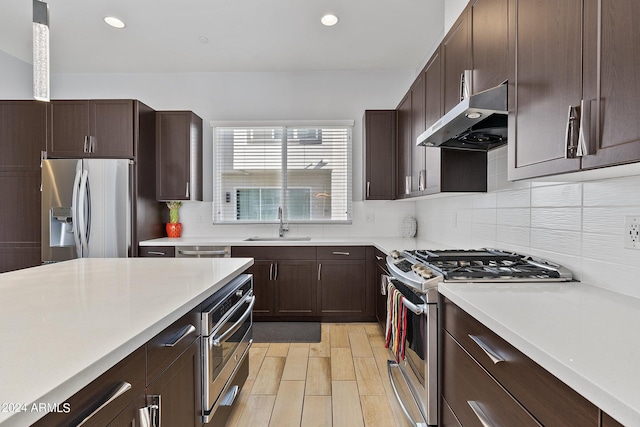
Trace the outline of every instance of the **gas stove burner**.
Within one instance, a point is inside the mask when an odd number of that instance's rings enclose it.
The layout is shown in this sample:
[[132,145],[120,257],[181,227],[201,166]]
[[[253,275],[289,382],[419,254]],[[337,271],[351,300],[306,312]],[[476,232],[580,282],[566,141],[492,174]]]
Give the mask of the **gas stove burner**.
[[417,282],[432,282],[432,278],[437,277],[446,282],[463,281],[471,282],[544,281],[572,281],[572,275],[566,268],[548,261],[512,252],[485,248],[476,250],[426,250],[402,251],[393,262],[396,269],[401,270],[397,274]]

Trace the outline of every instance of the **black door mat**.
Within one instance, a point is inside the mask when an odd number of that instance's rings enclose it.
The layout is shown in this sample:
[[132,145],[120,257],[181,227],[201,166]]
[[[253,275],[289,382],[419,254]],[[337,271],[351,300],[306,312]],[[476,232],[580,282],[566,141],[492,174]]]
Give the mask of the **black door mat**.
[[315,343],[321,341],[321,327],[319,322],[253,322],[253,340],[257,343]]

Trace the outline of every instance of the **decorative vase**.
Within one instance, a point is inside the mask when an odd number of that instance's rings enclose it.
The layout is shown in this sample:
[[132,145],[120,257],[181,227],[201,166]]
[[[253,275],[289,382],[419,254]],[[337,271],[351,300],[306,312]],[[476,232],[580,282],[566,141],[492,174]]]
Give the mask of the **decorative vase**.
[[170,223],[172,222],[166,224],[166,228],[167,236],[170,238],[177,238],[181,237],[182,228],[182,224],[180,222],[174,223]]

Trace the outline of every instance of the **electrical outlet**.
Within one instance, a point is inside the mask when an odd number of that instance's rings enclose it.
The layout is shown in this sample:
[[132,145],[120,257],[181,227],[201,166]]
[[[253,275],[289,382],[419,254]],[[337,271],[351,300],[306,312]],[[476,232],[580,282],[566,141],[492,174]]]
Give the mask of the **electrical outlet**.
[[625,216],[625,242],[624,247],[630,249],[640,249],[640,216]]
[[373,213],[369,213],[365,214],[365,222],[368,223],[374,223],[375,221],[375,213],[371,212]]

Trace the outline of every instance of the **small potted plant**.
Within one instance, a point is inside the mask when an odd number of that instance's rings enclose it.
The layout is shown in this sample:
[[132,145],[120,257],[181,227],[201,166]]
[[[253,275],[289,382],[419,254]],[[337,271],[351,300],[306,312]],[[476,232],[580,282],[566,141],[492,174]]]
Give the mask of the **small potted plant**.
[[179,221],[179,209],[183,203],[180,201],[172,201],[166,203],[170,211],[170,222],[166,224],[166,228],[167,236],[171,238],[177,238],[181,236],[182,229],[182,225]]

